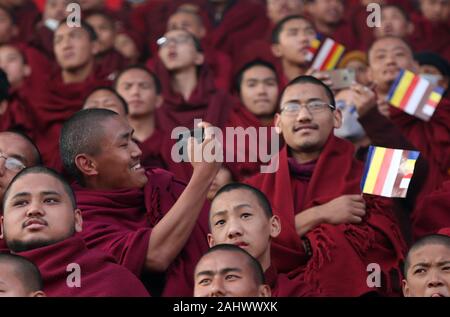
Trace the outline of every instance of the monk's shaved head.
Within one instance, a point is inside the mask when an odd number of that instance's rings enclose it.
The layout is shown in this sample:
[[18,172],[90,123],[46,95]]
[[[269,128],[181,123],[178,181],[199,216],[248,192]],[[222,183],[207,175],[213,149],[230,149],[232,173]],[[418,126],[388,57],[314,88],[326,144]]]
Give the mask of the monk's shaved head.
[[219,244],[211,248],[204,254],[202,258],[210,254],[221,251],[224,251],[232,253],[236,253],[244,255],[247,260],[247,263],[251,268],[254,275],[254,280],[257,285],[265,284],[265,277],[263,269],[261,265],[257,259],[256,259],[245,250],[235,245],[231,244]]
[[104,131],[101,123],[112,118],[119,117],[117,113],[113,111],[105,109],[87,109],[79,111],[75,114],[67,121],[64,124],[61,131],[60,142],[60,153],[63,164],[66,170],[81,183],[83,183],[83,179],[82,174],[77,167],[75,161],[76,156],[80,154],[96,155],[101,152],[101,140],[104,134]]
[[368,50],[367,49],[367,54],[369,58],[369,65],[371,58],[373,49],[375,48],[378,43],[383,42],[389,40],[396,40],[403,43],[406,48],[407,48],[411,55],[411,59],[413,56],[413,51],[409,43],[404,39],[400,37],[396,36],[384,36],[373,41]]
[[420,249],[430,245],[441,245],[449,249],[450,251],[450,237],[446,235],[438,234],[433,234],[421,238],[414,243],[409,250],[404,264],[404,274],[405,278],[407,277],[407,273],[409,268],[411,265],[411,258],[410,258],[412,253]]
[[[0,271],[6,273],[6,266],[11,267],[11,272],[19,283],[20,283],[24,291],[28,293],[39,291],[43,290],[43,283],[41,275],[39,270],[33,263],[26,259],[22,257],[16,255],[10,254],[0,254]],[[1,278],[1,273],[0,274],[0,280]]]
[[31,163],[30,161],[30,166],[37,165],[42,165],[42,159],[41,154],[38,148],[31,138],[24,132],[18,129],[9,129],[9,130],[2,132],[0,132],[0,136],[3,135],[8,135],[8,134],[17,136],[24,140],[30,147],[31,150],[33,154],[33,159]]

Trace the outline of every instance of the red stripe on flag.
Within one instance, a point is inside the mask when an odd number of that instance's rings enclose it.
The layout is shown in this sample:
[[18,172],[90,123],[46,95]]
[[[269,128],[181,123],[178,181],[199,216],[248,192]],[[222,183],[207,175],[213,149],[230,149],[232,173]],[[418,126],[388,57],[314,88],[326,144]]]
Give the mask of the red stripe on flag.
[[431,106],[435,108],[437,107],[438,103],[430,98],[427,102],[426,104]]
[[320,71],[325,70],[327,69],[325,67],[332,58],[335,53],[336,55],[337,48],[338,50],[339,44],[335,42],[334,42],[333,46],[326,58],[320,67]]
[[381,193],[386,180],[390,165],[393,157],[394,151],[394,149],[386,149],[382,164],[380,168],[380,169],[374,189],[373,194],[378,195],[382,194]]
[[400,104],[399,108],[401,109],[405,109],[408,103],[410,98],[414,91],[420,79],[421,78],[417,75],[415,75],[411,83],[401,101]]

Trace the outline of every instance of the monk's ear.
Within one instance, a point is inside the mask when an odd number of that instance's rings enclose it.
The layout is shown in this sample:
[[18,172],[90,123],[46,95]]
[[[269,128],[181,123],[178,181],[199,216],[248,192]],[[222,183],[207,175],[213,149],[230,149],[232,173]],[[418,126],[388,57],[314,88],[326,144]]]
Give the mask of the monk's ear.
[[271,297],[271,290],[270,286],[266,284],[262,284],[259,288],[259,297]]
[[2,100],[4,101],[0,102],[0,115],[4,114],[6,111],[8,107],[8,101],[6,100]]
[[281,124],[281,115],[277,113],[275,115],[275,119],[274,124],[275,130],[277,134],[281,134],[282,133]]
[[30,66],[28,65],[24,65],[24,76],[27,77],[31,75],[32,71]]
[[2,215],[0,218],[0,239],[4,239],[4,218]]
[[93,176],[98,175],[97,167],[97,163],[96,162],[91,156],[84,154],[78,154],[75,158],[75,164],[78,169],[83,175],[88,176]]
[[158,95],[157,96],[156,100],[156,104],[155,108],[160,108],[162,105],[164,100],[162,95],[160,94]]
[[82,226],[83,222],[82,218],[81,211],[80,209],[76,209],[74,210],[75,226],[75,231],[77,232],[81,232],[82,230]]
[[32,293],[31,293],[29,297],[47,297],[46,293],[42,291],[36,291]]
[[275,238],[280,234],[281,230],[281,221],[279,217],[275,215],[271,217],[270,222],[271,229],[270,234],[271,238]]
[[407,30],[406,30],[408,35],[411,35],[414,31],[414,24],[410,22],[409,22],[407,26]]
[[272,44],[271,47],[272,52],[275,57],[280,58],[282,57],[282,50],[280,44]]
[[408,283],[405,278],[404,280],[403,278],[402,282],[402,286],[403,296],[406,297],[411,297],[409,288]]
[[199,34],[198,34],[200,39],[202,39],[206,34],[206,28],[202,26],[199,32]]
[[199,52],[197,52],[197,55],[195,59],[195,65],[200,66],[204,64],[204,62],[205,58],[203,53]]
[[91,52],[92,56],[94,56],[98,54],[100,50],[100,45],[98,41],[99,40],[96,40],[91,42]]
[[342,124],[342,114],[341,110],[336,108],[333,112],[334,129],[335,128],[340,128]]
[[211,233],[208,233],[207,236],[208,244],[210,248],[214,246],[215,246],[215,241]]

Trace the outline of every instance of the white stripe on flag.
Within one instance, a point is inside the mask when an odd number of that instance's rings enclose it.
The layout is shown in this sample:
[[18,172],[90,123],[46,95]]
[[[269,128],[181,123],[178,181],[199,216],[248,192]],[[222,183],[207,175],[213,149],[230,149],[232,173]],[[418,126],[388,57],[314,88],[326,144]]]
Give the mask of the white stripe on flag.
[[411,178],[403,178],[400,184],[399,188],[402,189],[407,189],[409,186],[409,184],[411,180]]
[[435,108],[436,107],[431,106],[427,104],[426,104],[422,110],[423,113],[430,117],[434,114]]
[[404,112],[414,115],[424,95],[424,94],[429,86],[430,85],[428,81],[422,78],[420,78],[415,88],[408,101],[407,100],[407,105]]
[[393,155],[390,166],[389,167],[387,175],[382,191],[381,196],[387,197],[391,197],[392,196],[392,192],[396,178],[397,178],[398,172],[399,169],[402,156],[403,150],[395,149]]
[[320,69],[332,49],[335,42],[332,40],[331,39],[327,38],[321,48],[316,59],[315,59],[313,63],[312,68],[316,69]]

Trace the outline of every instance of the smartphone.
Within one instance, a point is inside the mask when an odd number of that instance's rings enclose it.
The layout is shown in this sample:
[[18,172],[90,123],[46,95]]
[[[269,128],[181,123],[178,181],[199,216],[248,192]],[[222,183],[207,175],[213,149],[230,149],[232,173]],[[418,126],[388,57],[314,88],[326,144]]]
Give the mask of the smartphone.
[[184,149],[187,149],[187,145],[189,137],[194,137],[199,144],[203,142],[205,138],[205,133],[204,128],[196,128],[188,131],[184,133],[179,135],[177,143],[179,143],[180,149],[179,147],[179,152],[180,156],[186,159],[187,159],[187,153],[184,153]]
[[355,71],[352,69],[345,68],[347,69],[340,69],[328,71],[323,72],[328,74],[332,83],[332,89],[334,90],[338,90],[342,89],[349,88],[355,80],[356,76]]

